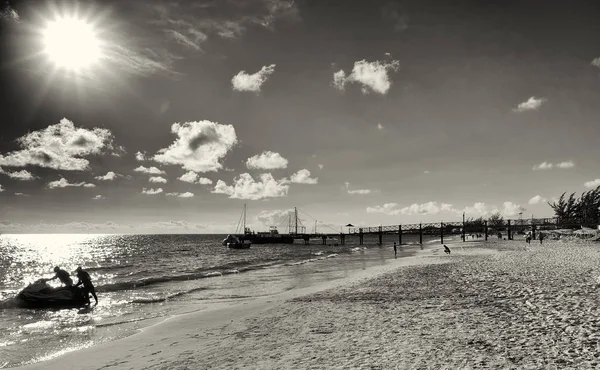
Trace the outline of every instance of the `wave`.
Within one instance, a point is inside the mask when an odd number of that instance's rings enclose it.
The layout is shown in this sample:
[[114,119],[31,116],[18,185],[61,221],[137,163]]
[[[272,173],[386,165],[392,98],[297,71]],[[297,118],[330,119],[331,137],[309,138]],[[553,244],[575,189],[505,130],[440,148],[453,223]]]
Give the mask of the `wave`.
[[95,267],[91,267],[84,269],[87,271],[98,271],[109,270],[122,269],[134,267],[134,265],[132,264],[118,264],[120,265],[100,266]]
[[322,256],[318,258],[312,258],[299,261],[285,264],[284,266],[296,266],[304,264],[318,261],[337,257],[338,255],[337,253],[333,253],[326,256]]
[[184,295],[193,293],[194,292],[203,290],[207,290],[208,288],[201,287],[199,288],[195,288],[184,291],[177,292],[163,297],[153,297],[141,298],[137,298],[131,301],[131,303],[143,304],[150,303],[159,303],[167,301]]

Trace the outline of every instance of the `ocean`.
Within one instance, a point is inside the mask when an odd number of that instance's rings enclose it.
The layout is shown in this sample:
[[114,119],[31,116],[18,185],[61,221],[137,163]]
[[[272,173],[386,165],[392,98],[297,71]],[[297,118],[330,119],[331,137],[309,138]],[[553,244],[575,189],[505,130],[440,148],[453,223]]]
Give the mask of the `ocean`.
[[[30,234],[0,235],[0,369],[46,360],[68,352],[131,335],[170,316],[205,309],[215,304],[236,303],[242,300],[315,285],[325,281],[343,278],[354,271],[385,263],[394,257],[392,245],[398,236],[386,235],[382,247],[376,245],[376,237],[365,238],[365,245],[359,247],[354,239],[345,245],[300,244],[286,245],[255,245],[245,250],[230,250],[220,244],[225,235],[132,235]],[[24,287],[40,278],[52,278],[54,265],[71,272],[76,283],[74,270],[80,265],[89,272],[97,290],[99,305],[90,310],[74,309],[26,309],[14,307],[14,298]],[[405,246],[399,251],[398,258],[406,257],[420,248],[417,244]],[[403,236],[405,242],[416,242],[417,238]],[[436,238],[427,237],[425,243],[436,243]],[[59,286],[56,279],[50,285]]]

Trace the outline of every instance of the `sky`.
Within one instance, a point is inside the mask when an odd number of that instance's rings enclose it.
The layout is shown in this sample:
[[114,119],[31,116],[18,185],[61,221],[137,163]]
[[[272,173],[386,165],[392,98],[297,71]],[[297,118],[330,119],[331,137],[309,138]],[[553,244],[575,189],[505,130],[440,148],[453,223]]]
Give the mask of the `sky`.
[[181,233],[226,233],[235,231],[243,206],[247,204],[247,224],[260,231],[277,224],[285,232],[289,210],[298,207],[303,224],[312,232],[316,219],[319,232],[339,231],[341,225],[372,226],[460,220],[500,212],[507,218],[553,216],[548,203],[566,191],[580,193],[600,185],[600,22],[599,1],[448,1],[250,0],[202,1],[13,1],[5,2],[1,8],[0,193],[0,232]]

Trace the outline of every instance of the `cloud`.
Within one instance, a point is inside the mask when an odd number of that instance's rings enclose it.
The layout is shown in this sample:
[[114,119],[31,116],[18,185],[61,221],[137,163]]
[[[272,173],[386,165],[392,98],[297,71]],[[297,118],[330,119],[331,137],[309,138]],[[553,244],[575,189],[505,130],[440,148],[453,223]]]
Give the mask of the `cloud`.
[[229,198],[236,199],[242,199],[257,200],[269,198],[284,197],[288,195],[289,187],[286,180],[275,180],[273,176],[269,173],[261,174],[259,177],[260,181],[255,181],[250,174],[244,173],[233,179],[233,184],[229,187],[223,180],[218,180],[212,193],[229,195]]
[[243,70],[237,73],[231,80],[232,84],[234,90],[239,91],[243,91],[260,92],[263,84],[267,81],[268,77],[274,73],[275,69],[275,64],[272,64],[268,66],[263,66],[259,71],[253,74],[249,74]]
[[391,82],[387,72],[399,70],[399,61],[395,60],[390,62],[380,62],[382,61],[368,62],[366,60],[356,61],[351,74],[347,76],[343,70],[334,73],[334,78],[333,85],[340,90],[344,90],[346,84],[354,82],[358,83],[362,85],[362,91],[365,95],[371,91],[384,95],[388,92],[391,86]]
[[8,172],[6,173],[10,178],[23,181],[28,181],[38,178],[29,172],[30,171],[24,170],[20,170],[22,171]]
[[354,195],[356,194],[363,195],[370,194],[372,191],[369,189],[356,189],[354,190],[347,190],[348,194]]
[[255,218],[257,222],[261,224],[265,228],[272,226],[276,226],[281,224],[283,220],[287,220],[289,216],[290,212],[294,212],[291,208],[286,210],[273,210],[269,211],[263,210],[257,214]]
[[112,134],[109,130],[100,128],[87,129],[83,128],[76,128],[73,123],[64,117],[59,123],[40,130],[29,133],[16,140],[23,149],[8,153],[4,155],[0,154],[0,165],[12,167],[24,167],[30,165],[61,170],[90,170],[89,161],[82,157],[101,154],[105,151],[114,151]]
[[509,217],[514,216],[520,213],[520,212],[524,212],[525,210],[521,205],[508,201],[507,201],[503,203],[503,208],[501,212],[505,217]]
[[132,171],[137,172],[139,172],[147,174],[160,175],[165,175],[166,173],[156,167],[150,167],[148,168],[143,166],[139,166]]
[[552,163],[547,162],[543,162],[539,165],[535,165],[532,167],[533,171],[545,170],[549,170],[555,167],[558,168],[562,169],[566,169],[573,168],[575,165],[573,161],[565,161],[559,163],[555,165]]
[[144,161],[148,159],[145,151],[143,152],[138,151],[135,155],[137,161]]
[[590,64],[595,67],[600,68],[600,57],[595,57],[597,58],[594,58]]
[[463,210],[466,214],[477,216],[486,216],[490,215],[494,213],[500,212],[503,216],[508,217],[514,216],[520,212],[524,212],[526,210],[522,206],[506,200],[503,204],[502,208],[498,208],[497,206],[493,205],[489,205],[485,203],[480,202],[476,203],[472,206],[465,207]]
[[[169,52],[165,49],[157,48],[150,49],[122,43],[110,43],[104,52],[104,58],[107,62],[112,64],[116,67],[128,73],[143,76],[149,76],[161,73],[172,76],[176,76],[180,74],[173,70],[173,62],[180,58]],[[126,36],[122,36],[121,41],[125,40]]]
[[324,166],[323,164],[318,164],[319,169],[321,170],[325,167]]
[[541,164],[537,165],[535,165],[532,167],[533,171],[543,170],[547,170],[552,169],[554,165],[552,163],[542,162]]
[[595,188],[599,186],[600,186],[600,178],[597,178],[597,179],[585,182],[584,185],[587,188]]
[[154,189],[152,188],[146,189],[148,188],[143,188],[141,193],[144,194],[148,195],[152,195],[159,194],[163,192],[163,189],[161,188]]
[[305,169],[301,169],[295,173],[290,177],[290,181],[293,183],[306,184],[317,184],[318,182],[318,178],[310,178],[311,174],[309,170]]
[[30,196],[29,194],[18,192],[13,193],[17,196],[26,196],[24,197]]
[[112,171],[110,171],[105,174],[106,175],[100,176],[96,176],[95,179],[103,181],[112,181],[116,179],[118,177],[123,176]]
[[164,178],[159,176],[154,176],[149,178],[149,182],[154,183],[167,183],[167,179]]
[[278,153],[269,151],[264,151],[262,154],[253,156],[246,161],[246,165],[248,169],[259,169],[268,170],[279,169],[283,169],[287,168],[288,160],[283,157]]
[[426,170],[422,173],[427,174],[431,173],[429,172],[431,171]]
[[102,195],[96,195],[91,199],[96,200],[103,200],[107,198]]
[[393,24],[394,31],[399,32],[406,30],[408,28],[408,24],[409,18],[405,11],[402,10],[397,2],[391,2],[386,3],[382,9],[383,19]]
[[0,192],[4,192],[5,190],[1,184],[0,185]]
[[18,22],[20,19],[19,15],[16,10],[10,7],[11,6],[7,3],[2,7],[5,8],[0,11],[0,18],[2,19],[14,21]]
[[184,169],[197,172],[202,172],[217,171],[223,167],[220,161],[233,147],[238,142],[235,130],[232,125],[225,125],[205,120],[201,121],[187,122],[182,124],[176,123],[171,126],[171,132],[177,135],[177,139],[167,148],[161,149],[153,158],[157,163],[179,165]]
[[193,171],[188,171],[188,172],[184,174],[181,177],[177,178],[181,181],[196,184],[209,185],[213,183],[210,179],[202,177],[199,177],[199,175]]
[[189,198],[194,197],[194,194],[190,192],[180,193],[175,192],[171,193],[166,193],[167,196],[173,196],[183,198]]
[[536,98],[532,95],[527,101],[520,103],[517,107],[513,109],[514,112],[518,112],[519,113],[532,110],[536,110],[540,108],[542,104],[546,102],[548,100],[544,98]]
[[384,128],[382,124],[380,123],[378,123],[377,126],[378,130],[383,130]]
[[468,215],[481,216],[486,216],[496,212],[501,211],[506,216],[512,216],[524,210],[520,205],[508,201],[503,203],[503,208],[499,211],[498,207],[480,202],[474,203],[474,206],[468,206],[463,209],[454,208],[452,204],[444,203],[430,202],[419,204],[414,204],[403,207],[396,203],[387,203],[380,206],[367,207],[367,213],[381,213],[394,216],[397,215],[434,215],[442,213],[451,213],[457,215],[464,213]]
[[189,49],[197,51],[201,51],[200,43],[206,40],[207,36],[201,32],[192,28],[188,30],[189,34],[185,35],[179,32],[172,29],[168,29],[164,30],[168,37],[175,41],[179,44]]
[[566,162],[561,162],[556,165],[557,168],[565,169],[574,167],[575,165],[573,161],[564,161]]
[[69,183],[65,178],[61,178],[61,179],[54,181],[49,182],[46,186],[50,189],[60,188],[71,187],[84,187],[89,188],[96,187],[96,185],[95,184],[82,182],[78,183]]
[[537,195],[529,199],[528,204],[532,205],[541,203],[545,203],[547,200],[547,199],[540,196],[541,195]]

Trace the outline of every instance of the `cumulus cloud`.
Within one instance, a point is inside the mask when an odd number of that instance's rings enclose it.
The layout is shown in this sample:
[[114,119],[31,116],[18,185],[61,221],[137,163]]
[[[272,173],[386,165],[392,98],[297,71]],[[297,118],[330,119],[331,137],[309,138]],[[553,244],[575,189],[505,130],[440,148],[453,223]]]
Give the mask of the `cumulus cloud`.
[[274,73],[275,69],[275,64],[272,64],[268,66],[263,66],[259,71],[253,74],[249,74],[243,70],[237,73],[231,80],[232,84],[234,90],[239,91],[243,91],[260,92],[263,84],[267,81],[268,77]]
[[183,198],[189,198],[194,197],[194,194],[190,192],[181,193],[175,192],[171,192],[173,193],[166,193],[167,196],[171,196]]
[[324,167],[324,165],[322,164],[318,164],[319,169],[323,169]]
[[546,102],[548,100],[544,98],[537,98],[533,96],[526,101],[521,103],[518,106],[512,110],[515,112],[519,113],[527,111],[536,110],[540,108],[542,104]]
[[105,174],[106,175],[100,176],[96,176],[95,179],[103,181],[112,181],[114,180],[121,175],[114,172],[112,171],[110,171]]
[[270,151],[264,151],[262,154],[253,156],[249,158],[246,162],[247,168],[252,169],[259,169],[268,170],[279,169],[283,169],[287,168],[288,160],[283,157],[278,153]]
[[77,183],[72,183],[68,182],[65,178],[61,178],[61,179],[54,181],[49,182],[46,186],[50,189],[60,188],[71,187],[81,187],[92,188],[96,186],[95,184],[83,182]]
[[378,123],[377,126],[378,130],[383,130],[384,126],[380,123]]
[[289,214],[294,210],[288,209],[286,210],[271,210],[269,211],[263,210],[257,214],[255,218],[257,222],[261,224],[264,228],[268,227],[281,224],[283,220],[287,219]]
[[137,172],[139,172],[147,174],[160,175],[165,175],[166,173],[156,167],[150,167],[148,168],[143,166],[139,166],[132,171]]
[[5,190],[1,184],[0,185],[0,192],[4,192]]
[[17,196],[26,196],[24,197],[30,196],[29,194],[18,192],[13,193]]
[[526,210],[520,205],[509,201],[507,201],[503,203],[503,207],[501,211],[501,212],[505,217],[509,217],[514,216]]
[[290,177],[290,181],[293,183],[306,184],[317,184],[318,182],[318,178],[310,178],[311,174],[309,170],[305,169],[301,169],[295,173]]
[[209,185],[212,184],[212,180],[208,179],[209,178],[200,177],[196,172],[192,171],[189,171],[178,178],[181,181],[190,183],[195,184]]
[[154,183],[167,183],[167,179],[164,178],[159,176],[154,176],[149,178],[149,182]]
[[102,195],[96,195],[91,199],[98,200],[102,200],[107,199]]
[[177,135],[177,139],[167,148],[161,149],[153,158],[157,163],[178,165],[187,170],[198,172],[204,172],[217,171],[223,167],[220,162],[233,147],[237,142],[237,138],[235,130],[232,125],[225,125],[205,120],[197,122],[176,123],[171,126],[171,132]]
[[344,90],[346,83],[358,83],[362,85],[362,91],[365,95],[371,91],[381,94],[387,94],[391,86],[391,82],[388,75],[389,71],[395,71],[399,70],[399,61],[381,62],[382,61],[368,62],[366,60],[356,61],[351,73],[347,77],[343,70],[334,73],[334,78],[333,85],[340,90]]
[[20,171],[8,172],[6,173],[10,178],[23,181],[27,181],[32,180],[37,178],[37,177],[33,175],[33,174],[26,170],[22,170]]
[[159,194],[163,192],[163,189],[161,188],[154,189],[152,188],[146,189],[148,188],[143,188],[141,193],[144,194],[148,195],[152,195]]
[[466,214],[477,216],[488,216],[494,213],[500,212],[503,216],[508,217],[514,216],[520,212],[525,211],[525,208],[518,204],[509,201],[505,201],[500,208],[494,205],[491,205],[481,202],[476,203],[472,206],[465,207],[463,210]]
[[542,162],[542,163],[538,165],[534,165],[532,168],[533,171],[544,170],[548,170],[553,168],[555,166],[551,163],[546,162]]
[[548,199],[541,197],[543,196],[537,195],[529,199],[528,204],[532,205],[541,203],[545,203],[547,200]]
[[40,130],[31,132],[16,140],[22,149],[0,155],[0,165],[11,167],[24,167],[30,165],[61,170],[90,170],[89,161],[83,157],[91,155],[97,155],[106,152],[114,152],[113,141],[113,136],[109,130],[100,128],[87,129],[83,128],[76,128],[73,123],[64,117],[59,123]]
[[144,161],[148,159],[147,156],[146,152],[144,152],[138,151],[137,153],[136,151],[135,157],[137,161]]
[[595,67],[600,68],[600,57],[595,57],[597,58],[594,58],[590,64]]
[[556,165],[552,163],[548,162],[543,162],[539,165],[535,165],[531,168],[535,171],[544,170],[549,170],[555,167],[558,168],[562,169],[566,169],[573,168],[575,165],[573,161],[566,161],[558,163]]
[[363,195],[370,194],[372,191],[369,189],[356,189],[354,190],[348,190],[348,194],[354,195],[355,194]]
[[212,193],[223,194],[229,195],[229,198],[238,199],[260,200],[261,199],[281,197],[287,196],[289,190],[289,186],[286,180],[277,180],[269,173],[261,174],[258,181],[254,180],[251,175],[247,173],[243,173],[233,180],[233,184],[229,187],[223,180],[218,180]]
[[396,203],[387,203],[381,206],[367,207],[367,213],[383,213],[389,215],[433,215],[442,212],[448,212],[453,211],[452,205],[444,203],[439,204],[436,202],[429,202],[421,204],[414,204],[403,207]]
[[600,178],[597,178],[597,179],[585,182],[584,185],[587,188],[595,188],[599,186],[600,186]]
[[575,165],[573,161],[564,161],[566,162],[561,162],[556,165],[557,168],[560,168],[565,169],[574,167]]

